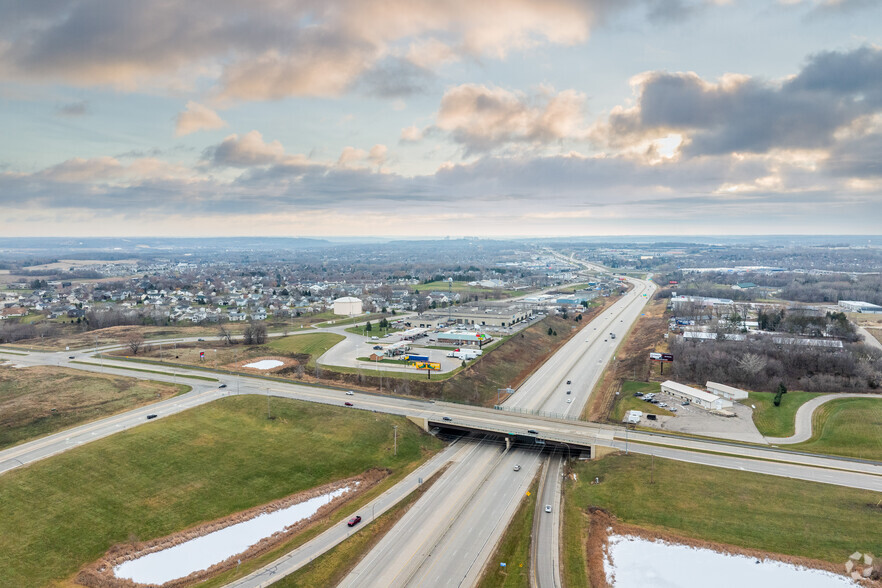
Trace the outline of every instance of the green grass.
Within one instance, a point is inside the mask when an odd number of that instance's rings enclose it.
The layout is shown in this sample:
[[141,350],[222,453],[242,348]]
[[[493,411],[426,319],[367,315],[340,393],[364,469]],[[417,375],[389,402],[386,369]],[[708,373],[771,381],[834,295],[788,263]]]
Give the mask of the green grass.
[[882,461],[882,399],[864,398],[847,398],[831,401],[820,406],[813,414],[813,436],[810,441],[787,447],[792,449]]
[[142,380],[114,375],[86,373],[66,368],[42,366],[22,369],[0,368],[0,449],[48,435],[92,421],[171,397],[189,391],[190,387],[185,385]]
[[12,355],[22,356],[26,356],[29,354],[25,353],[12,351],[5,349],[0,348],[0,353]]
[[649,413],[661,415],[673,415],[674,413],[670,411],[653,404],[646,402],[640,398],[633,395],[635,392],[652,393],[660,393],[660,384],[656,382],[647,382],[625,381],[615,402],[612,413],[612,419],[617,422],[622,422],[626,412],[630,410],[638,410],[644,413]]
[[[533,523],[537,497],[538,479],[535,479],[529,489],[530,496],[525,495],[507,528],[495,552],[491,557],[478,584],[478,588],[495,588],[499,587],[514,588],[526,588],[530,586],[531,541]],[[504,569],[500,565],[501,561],[507,564]]]
[[[878,551],[882,544],[882,510],[876,506],[880,498],[880,493],[655,458],[652,466],[650,457],[632,454],[609,456],[598,461],[576,464],[573,468],[579,482],[565,481],[565,500],[581,510],[593,505],[607,509],[623,522],[706,540],[779,553],[819,559],[840,564],[854,551]],[[589,483],[598,475],[602,483],[595,485]],[[567,525],[580,523],[567,517]],[[572,540],[572,534],[565,533],[566,541]]]
[[365,331],[364,325],[360,325],[354,326],[344,329],[347,332],[358,335],[383,337],[383,335],[402,331],[404,329],[390,327],[388,328],[382,328],[378,326],[378,322],[372,322],[372,331]]
[[590,588],[590,582],[588,577],[586,552],[584,546],[587,530],[587,523],[583,509],[575,500],[569,499],[565,489],[564,499],[561,506],[562,510],[560,543],[561,557],[561,579],[564,586]]
[[268,349],[285,355],[308,354],[310,357],[307,365],[314,368],[315,360],[336,344],[345,339],[344,336],[333,333],[310,333],[308,334],[296,335],[269,340],[265,345]]
[[768,392],[749,392],[749,397],[747,401],[743,401],[744,404],[757,406],[753,411],[753,420],[760,433],[766,436],[777,437],[789,437],[795,433],[795,415],[800,406],[809,400],[820,394],[818,393],[792,391],[784,394],[780,407],[775,407],[773,401],[775,394]]
[[[5,585],[21,587],[40,586],[73,575],[82,565],[98,558],[111,546],[130,539],[149,540],[335,480],[356,475],[372,467],[387,467],[395,471],[405,470],[439,447],[441,443],[399,417],[277,398],[272,399],[273,420],[266,420],[266,399],[261,396],[232,396],[110,437],[0,476],[0,563]],[[398,457],[392,455],[393,424],[398,425]]]
[[[393,316],[389,314],[377,313],[366,315],[362,315],[345,318],[334,318],[330,320],[313,325],[318,328],[334,327],[370,321],[375,323],[385,317],[388,319]],[[376,328],[376,324],[374,324],[374,328]]]

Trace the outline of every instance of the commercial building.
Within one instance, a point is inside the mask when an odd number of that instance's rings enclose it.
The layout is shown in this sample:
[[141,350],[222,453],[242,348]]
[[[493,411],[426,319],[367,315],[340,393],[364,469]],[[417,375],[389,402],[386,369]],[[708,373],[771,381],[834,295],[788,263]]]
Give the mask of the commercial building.
[[482,307],[462,306],[448,309],[448,314],[451,320],[460,325],[471,325],[487,327],[509,327],[530,317],[533,312],[522,305],[509,304],[511,305]]
[[661,384],[661,391],[674,397],[688,401],[693,404],[700,407],[711,410],[719,410],[733,406],[733,401],[721,398],[711,393],[668,380]]
[[730,400],[742,400],[748,398],[748,394],[746,391],[719,383],[708,381],[706,385],[708,392]]
[[481,333],[457,331],[453,331],[445,333],[438,333],[437,337],[439,344],[462,345],[474,345],[481,346],[492,341],[491,337],[485,334]]
[[362,314],[362,302],[360,299],[353,297],[342,297],[333,301],[333,311],[335,315],[340,315],[353,316]]
[[844,310],[848,312],[865,313],[882,313],[882,306],[862,301],[856,301],[840,300],[838,304]]

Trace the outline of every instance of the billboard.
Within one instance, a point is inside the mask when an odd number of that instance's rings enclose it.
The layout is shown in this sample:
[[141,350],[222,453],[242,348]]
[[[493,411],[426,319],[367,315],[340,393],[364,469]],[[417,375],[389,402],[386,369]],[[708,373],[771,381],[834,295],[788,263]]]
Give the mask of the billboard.
[[431,370],[440,371],[441,367],[440,363],[432,362],[413,362],[411,365],[417,369],[424,370]]
[[666,353],[650,352],[649,356],[650,360],[670,362],[673,361],[673,355]]

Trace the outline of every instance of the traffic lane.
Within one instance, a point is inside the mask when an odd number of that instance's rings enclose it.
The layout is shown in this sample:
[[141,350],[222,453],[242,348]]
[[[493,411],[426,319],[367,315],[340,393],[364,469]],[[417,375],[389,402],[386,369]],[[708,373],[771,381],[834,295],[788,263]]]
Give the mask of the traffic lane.
[[[540,466],[542,458],[540,452],[514,449],[506,453],[493,470],[488,472],[478,485],[476,492],[445,535],[440,538],[435,548],[416,573],[412,575],[406,585],[415,587],[420,586],[449,587],[474,585],[479,578],[499,539],[517,510]],[[509,565],[528,564],[524,562],[505,562]],[[519,472],[514,470],[515,465],[521,465]]]
[[394,532],[387,533],[343,581],[339,586],[385,586],[402,585],[410,569],[416,569],[428,552],[428,543],[443,532],[449,522],[445,516],[447,512],[455,509],[473,489],[469,482],[477,477],[478,473],[497,457],[500,452],[498,448],[482,442],[466,442],[469,446],[421,498],[405,513],[395,526]]
[[[535,577],[539,588],[558,588],[560,584],[558,563],[559,557],[559,532],[561,503],[560,496],[560,485],[563,460],[560,455],[554,455],[549,458],[549,467],[541,493],[537,500],[534,516],[538,519],[536,539],[536,547],[537,551]],[[551,505],[552,509],[551,514],[546,512],[545,505]]]
[[[664,447],[651,447],[636,443],[629,443],[627,451],[697,464],[802,480],[882,492],[882,476],[853,472],[839,471],[787,463],[763,461],[728,456],[707,454]],[[625,450],[625,444],[618,441],[614,443],[618,449]]]
[[320,535],[278,559],[247,576],[227,584],[227,588],[261,588],[279,580],[307,564],[320,555],[331,549],[355,533],[359,532],[419,487],[420,484],[436,473],[449,461],[466,448],[458,443],[448,446],[399,482],[371,502],[365,505],[352,515],[362,513],[363,525],[354,529],[349,528],[344,520],[330,528]]

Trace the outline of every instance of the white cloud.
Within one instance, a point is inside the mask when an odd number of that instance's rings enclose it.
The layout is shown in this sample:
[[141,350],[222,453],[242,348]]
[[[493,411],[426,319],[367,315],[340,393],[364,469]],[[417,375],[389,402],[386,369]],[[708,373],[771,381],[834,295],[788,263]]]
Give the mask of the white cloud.
[[178,114],[176,121],[175,133],[178,137],[202,130],[211,130],[225,127],[227,124],[215,111],[203,105],[193,101],[188,101],[185,110]]

